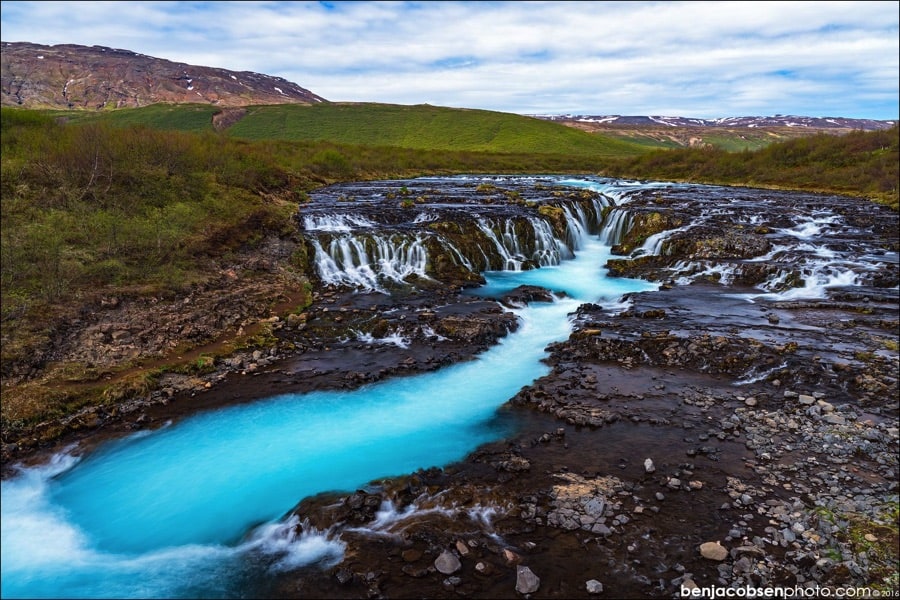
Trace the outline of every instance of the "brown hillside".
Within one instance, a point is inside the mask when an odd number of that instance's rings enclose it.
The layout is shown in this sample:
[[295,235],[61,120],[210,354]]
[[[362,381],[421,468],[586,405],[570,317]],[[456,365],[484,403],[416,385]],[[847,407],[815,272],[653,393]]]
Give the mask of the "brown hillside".
[[19,106],[33,108],[65,108],[93,110],[107,108],[138,107],[156,103],[207,103],[223,107],[262,104],[310,104],[326,101],[314,93],[282,78],[245,71],[240,72],[217,68],[178,63],[125,50],[98,46],[62,45],[49,46],[22,42],[0,42],[0,100],[4,106]]

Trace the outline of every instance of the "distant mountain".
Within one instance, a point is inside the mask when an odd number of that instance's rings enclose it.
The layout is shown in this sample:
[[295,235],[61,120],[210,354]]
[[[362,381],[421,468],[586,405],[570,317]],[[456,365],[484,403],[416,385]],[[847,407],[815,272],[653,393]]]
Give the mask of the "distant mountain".
[[245,71],[240,72],[211,67],[190,65],[152,57],[126,50],[99,46],[63,45],[48,46],[24,42],[0,42],[0,103],[5,106],[19,106],[31,108],[58,108],[91,109],[137,107],[158,103],[199,103],[227,107],[266,104],[311,104],[327,101],[323,98],[283,78]]
[[529,115],[537,118],[566,123],[576,123],[595,124],[599,126],[666,127],[724,127],[733,128],[794,127],[816,129],[838,129],[877,130],[888,129],[898,122],[863,119],[795,116],[789,115],[730,117],[715,119],[703,119],[662,116],[631,116],[609,115],[596,116],[565,114],[560,115]]

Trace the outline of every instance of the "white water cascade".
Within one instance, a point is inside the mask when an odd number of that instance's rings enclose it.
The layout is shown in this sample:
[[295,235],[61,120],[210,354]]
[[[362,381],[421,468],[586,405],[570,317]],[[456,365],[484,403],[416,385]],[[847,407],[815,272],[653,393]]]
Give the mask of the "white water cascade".
[[[533,240],[528,240],[531,244],[520,238],[516,231],[516,221],[512,219],[504,219],[498,223],[484,218],[477,220],[477,227],[493,245],[503,264],[502,270],[521,271],[526,262],[530,261],[542,267],[557,265],[562,259],[572,258],[573,252],[565,243],[554,237],[551,227],[547,222],[534,217],[526,219],[532,230]],[[489,258],[485,256],[486,263],[490,264]]]
[[344,285],[372,290],[382,290],[384,281],[401,283],[412,274],[426,279],[427,252],[424,246],[422,235],[411,237],[398,234],[389,235],[373,234],[364,238],[350,234],[342,234],[331,239],[326,250],[317,237],[312,242],[315,252],[316,267],[320,276],[324,283],[334,285]]
[[[561,261],[571,259],[586,237],[596,230],[607,204],[602,200],[594,198],[590,208],[586,209],[578,203],[566,203],[561,206],[567,225],[566,240],[559,239],[548,221],[536,216],[520,218],[475,218],[474,223],[484,240],[471,244],[469,252],[475,251],[477,256],[469,256],[450,240],[434,231],[380,233],[372,230],[377,224],[366,218],[338,214],[310,215],[304,217],[305,229],[310,232],[315,264],[320,279],[327,285],[342,285],[364,290],[384,291],[386,286],[406,284],[410,276],[428,279],[429,247],[440,247],[455,264],[472,271],[498,264],[500,270],[515,271],[558,265]],[[612,232],[606,226],[601,233],[604,243],[620,238],[631,223],[624,211],[612,210]],[[415,223],[433,220],[433,215],[422,213],[416,217]]]
[[619,208],[613,208],[606,216],[603,227],[600,233],[600,240],[605,244],[612,246],[620,242],[630,230],[633,225],[630,213],[626,210]]

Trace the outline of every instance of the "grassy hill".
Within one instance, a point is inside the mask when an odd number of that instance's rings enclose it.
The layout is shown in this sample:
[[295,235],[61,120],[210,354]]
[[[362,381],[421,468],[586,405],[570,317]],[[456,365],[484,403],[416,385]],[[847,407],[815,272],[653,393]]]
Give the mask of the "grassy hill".
[[229,135],[251,140],[272,139],[297,141],[304,140],[325,140],[353,145],[390,146],[428,150],[450,150],[607,156],[639,155],[647,150],[638,145],[602,136],[594,136],[553,123],[519,115],[481,110],[448,108],[425,105],[410,106],[379,104],[331,104],[308,106],[291,105],[250,107],[244,117],[229,129]]
[[191,104],[156,104],[145,107],[100,111],[72,111],[50,110],[45,113],[57,118],[59,121],[73,124],[104,123],[117,127],[146,126],[154,129],[193,132],[213,131],[212,120],[214,114],[218,113],[221,109],[209,105]]
[[[418,105],[412,106],[365,103],[341,104],[330,103],[313,105],[275,105],[248,107],[241,117],[225,131],[226,135],[246,140],[325,141],[352,145],[417,149],[527,154],[551,154],[577,156],[636,156],[648,151],[647,145],[600,135],[593,135],[559,124],[508,113]],[[179,105],[159,104],[140,108],[95,112],[51,111],[52,115],[72,123],[100,122],[116,126],[144,125],[156,129],[192,132],[213,131],[213,116],[219,109],[206,105]]]

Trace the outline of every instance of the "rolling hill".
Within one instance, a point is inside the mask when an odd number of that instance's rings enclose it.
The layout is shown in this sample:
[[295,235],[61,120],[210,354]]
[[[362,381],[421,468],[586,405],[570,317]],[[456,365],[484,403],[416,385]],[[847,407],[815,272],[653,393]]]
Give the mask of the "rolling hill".
[[246,140],[321,141],[360,146],[391,147],[420,150],[570,155],[575,156],[637,156],[660,144],[650,146],[604,136],[597,136],[555,123],[510,113],[419,105],[412,106],[369,103],[329,103],[310,105],[289,104],[224,108],[199,104],[157,104],[143,107],[108,111],[47,111],[56,118],[69,123],[105,123],[115,126],[143,125],[156,129],[195,132],[218,131],[227,136]]
[[367,103],[331,103],[312,106],[257,106],[248,108],[245,116],[227,130],[230,136],[246,139],[310,140],[324,140],[354,145],[387,146],[428,150],[450,150],[522,153],[623,156],[641,154],[646,150],[634,143],[595,136],[542,120],[513,114],[481,110],[448,108],[426,105],[411,106]]

